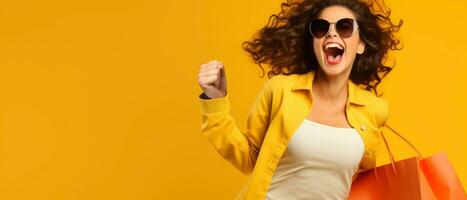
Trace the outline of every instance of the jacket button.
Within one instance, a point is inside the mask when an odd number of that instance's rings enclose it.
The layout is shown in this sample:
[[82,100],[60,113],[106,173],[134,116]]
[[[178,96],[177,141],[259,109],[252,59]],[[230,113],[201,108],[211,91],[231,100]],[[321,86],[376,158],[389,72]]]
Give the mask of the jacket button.
[[361,130],[365,130],[365,128],[366,128],[364,124],[361,125]]

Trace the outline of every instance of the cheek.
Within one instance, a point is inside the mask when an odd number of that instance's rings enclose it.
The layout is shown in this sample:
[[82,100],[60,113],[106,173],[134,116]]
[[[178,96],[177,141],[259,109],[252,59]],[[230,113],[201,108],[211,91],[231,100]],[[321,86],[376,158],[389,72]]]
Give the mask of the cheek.
[[349,40],[347,43],[347,54],[351,56],[355,56],[356,52],[357,53],[359,41],[357,40]]
[[319,44],[321,43],[318,41],[319,40],[313,39],[313,43],[312,46],[313,44],[313,49],[316,56],[322,55],[321,54],[320,48],[321,50],[321,48]]
[[358,47],[359,42],[360,44],[360,37],[359,39],[358,35],[354,35],[354,36],[348,39],[347,42],[347,51],[349,52],[346,52],[352,55],[352,56],[357,53]]

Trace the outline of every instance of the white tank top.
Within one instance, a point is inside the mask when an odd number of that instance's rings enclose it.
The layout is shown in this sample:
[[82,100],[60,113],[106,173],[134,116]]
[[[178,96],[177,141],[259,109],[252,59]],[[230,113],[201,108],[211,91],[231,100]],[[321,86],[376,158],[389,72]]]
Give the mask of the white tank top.
[[285,199],[290,200],[306,199],[317,200],[346,200],[349,193],[352,182],[352,177],[357,170],[364,152],[364,143],[358,132],[352,128],[343,128],[330,126],[305,119],[293,135],[277,167],[266,195],[266,200],[281,200]]

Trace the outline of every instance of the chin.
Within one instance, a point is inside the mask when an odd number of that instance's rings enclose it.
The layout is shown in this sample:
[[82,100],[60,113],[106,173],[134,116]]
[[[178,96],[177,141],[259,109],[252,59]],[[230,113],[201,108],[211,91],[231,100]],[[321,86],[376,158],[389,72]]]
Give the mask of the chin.
[[349,70],[344,61],[338,64],[334,65],[330,65],[326,63],[327,62],[323,60],[323,62],[320,67],[324,74],[329,77],[333,77],[340,76],[344,74]]

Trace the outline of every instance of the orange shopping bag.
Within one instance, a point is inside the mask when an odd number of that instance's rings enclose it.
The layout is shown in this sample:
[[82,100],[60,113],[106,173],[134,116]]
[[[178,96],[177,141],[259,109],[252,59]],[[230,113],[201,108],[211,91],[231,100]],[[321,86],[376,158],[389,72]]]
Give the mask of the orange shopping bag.
[[383,133],[382,136],[390,157],[392,163],[366,171],[360,173],[352,184],[351,190],[348,199],[351,200],[467,200],[464,189],[451,164],[445,152],[440,152],[426,158],[423,158],[419,151],[405,138],[387,125],[384,125],[406,142],[417,152],[418,156],[398,161],[395,161]]

